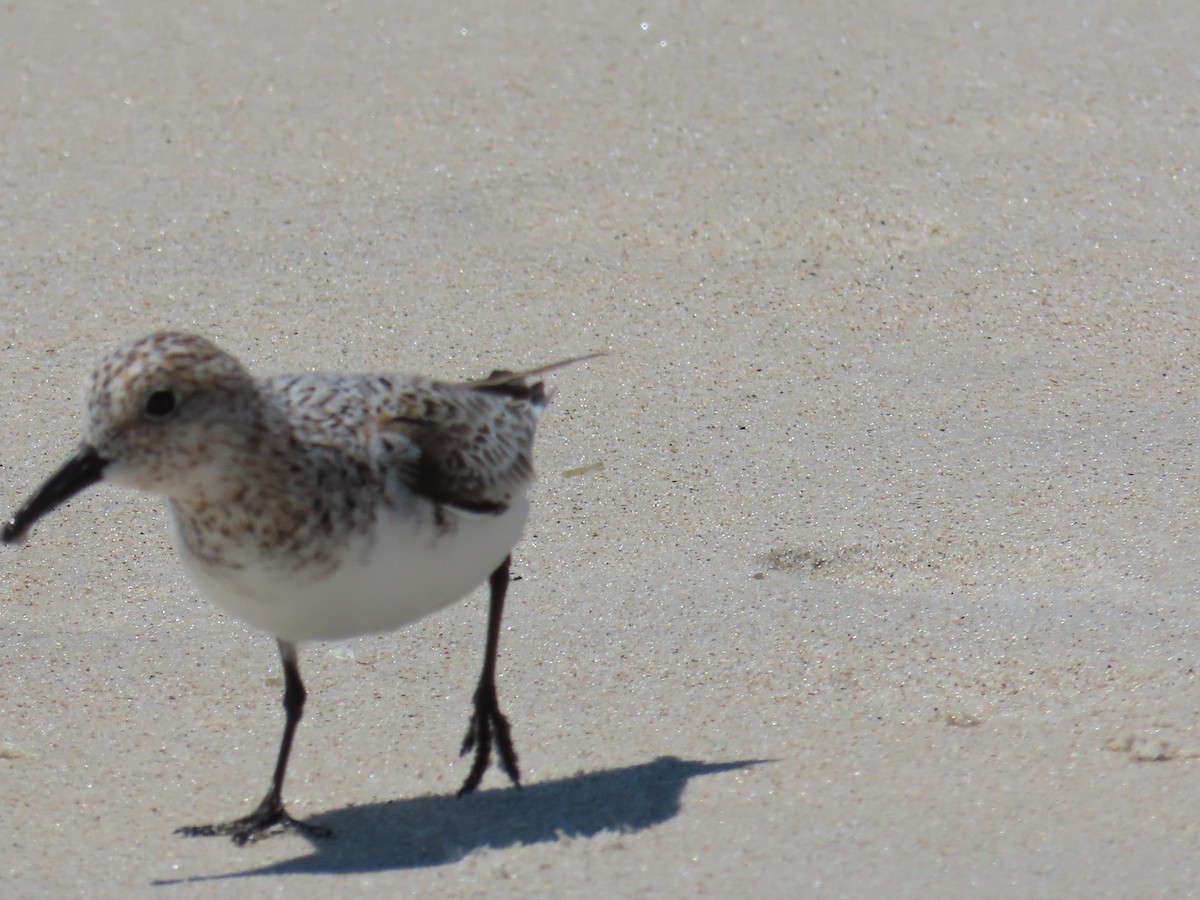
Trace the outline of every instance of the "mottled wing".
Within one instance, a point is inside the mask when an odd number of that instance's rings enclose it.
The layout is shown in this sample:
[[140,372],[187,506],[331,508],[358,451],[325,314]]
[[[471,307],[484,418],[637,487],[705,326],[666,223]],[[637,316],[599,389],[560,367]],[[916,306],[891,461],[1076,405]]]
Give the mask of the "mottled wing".
[[438,503],[476,512],[502,512],[533,478],[532,456],[537,420],[550,400],[542,382],[527,379],[603,354],[592,354],[521,372],[496,371],[484,379],[454,385],[425,378],[382,375],[350,376],[315,374],[276,377],[265,382],[265,390],[278,398],[297,441],[314,453],[336,453],[365,474],[371,469],[384,485],[395,477],[410,491]]
[[495,383],[496,376],[478,384],[457,385],[412,378],[393,392],[381,409],[378,419],[380,440],[400,451],[407,446],[418,451],[403,474],[411,490],[436,502],[476,512],[502,512],[533,477],[532,452],[537,420],[547,401],[542,384],[527,385],[517,376]]

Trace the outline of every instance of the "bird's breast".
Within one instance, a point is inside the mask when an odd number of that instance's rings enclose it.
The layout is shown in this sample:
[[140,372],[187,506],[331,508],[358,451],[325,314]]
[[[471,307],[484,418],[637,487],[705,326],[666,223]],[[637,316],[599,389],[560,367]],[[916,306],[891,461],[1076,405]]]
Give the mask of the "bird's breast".
[[528,499],[521,495],[502,513],[472,513],[420,501],[402,511],[381,509],[370,526],[350,535],[328,536],[328,552],[244,554],[240,560],[207,558],[193,550],[194,531],[172,509],[173,535],[181,560],[202,593],[224,611],[255,627],[289,641],[332,640],[395,630],[464,598],[488,578],[519,540],[529,513]]

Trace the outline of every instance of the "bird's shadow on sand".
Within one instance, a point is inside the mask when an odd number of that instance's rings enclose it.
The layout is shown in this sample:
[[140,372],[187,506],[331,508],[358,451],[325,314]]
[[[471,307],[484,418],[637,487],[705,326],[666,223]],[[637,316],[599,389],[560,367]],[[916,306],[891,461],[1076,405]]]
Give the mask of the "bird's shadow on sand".
[[690,778],[749,767],[769,760],[745,760],[711,764],[663,756],[653,762],[530,785],[519,790],[498,788],[459,799],[453,795],[432,795],[337,810],[311,817],[308,821],[334,830],[333,840],[312,840],[313,853],[265,866],[222,874],[153,882],[160,885],[262,875],[360,873],[438,866],[452,863],[481,848],[499,848],[554,841],[564,837],[590,837],[604,831],[632,833],[669,820],[679,812],[681,795]]

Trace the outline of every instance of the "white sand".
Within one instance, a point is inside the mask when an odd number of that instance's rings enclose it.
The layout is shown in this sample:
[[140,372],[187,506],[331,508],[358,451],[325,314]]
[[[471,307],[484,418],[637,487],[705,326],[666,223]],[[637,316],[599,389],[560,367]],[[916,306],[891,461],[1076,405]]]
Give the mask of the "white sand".
[[0,880],[5,896],[945,896],[1184,896],[1200,877],[1200,687],[1196,683],[1200,539],[1194,474],[1200,310],[1196,295],[1199,20],[1191,3],[712,2],[685,4],[475,2],[215,3],[174,14],[124,0],[60,9],[30,2],[0,11],[0,382],[5,386],[0,501],[10,511],[75,446],[82,382],[102,347],[168,324],[207,333],[259,371],[385,368],[460,377],[607,347],[609,358],[555,377],[560,393],[539,444],[541,479],[502,646],[501,699],[513,722],[528,788],[517,794],[493,771],[477,797],[453,799],[467,766],[456,757],[482,648],[481,597],[398,635],[309,650],[301,660],[311,696],[287,790],[293,810],[339,830],[328,845],[284,835],[248,848],[172,835],[174,826],[246,812],[265,788],[282,718],[272,643],[223,618],[193,592],[172,556],[155,502],[99,487],[37,526],[26,546],[0,552]]

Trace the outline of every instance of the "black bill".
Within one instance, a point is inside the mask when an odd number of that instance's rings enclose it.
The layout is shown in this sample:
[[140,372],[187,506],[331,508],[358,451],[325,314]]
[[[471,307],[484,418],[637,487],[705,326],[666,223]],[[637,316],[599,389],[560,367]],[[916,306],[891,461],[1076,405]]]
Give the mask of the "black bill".
[[84,443],[76,453],[29,498],[3,527],[2,537],[3,543],[11,543],[19,540],[34,522],[101,478],[109,461],[101,457],[93,447]]

